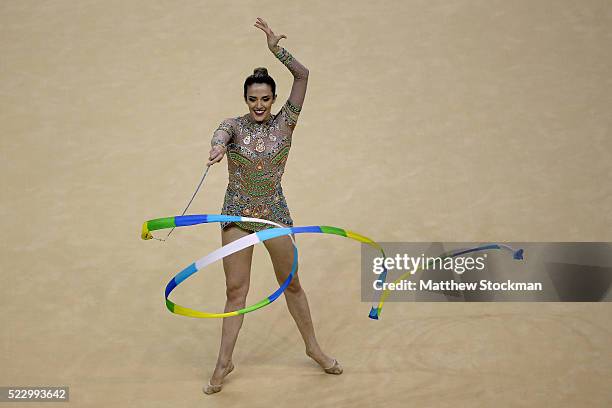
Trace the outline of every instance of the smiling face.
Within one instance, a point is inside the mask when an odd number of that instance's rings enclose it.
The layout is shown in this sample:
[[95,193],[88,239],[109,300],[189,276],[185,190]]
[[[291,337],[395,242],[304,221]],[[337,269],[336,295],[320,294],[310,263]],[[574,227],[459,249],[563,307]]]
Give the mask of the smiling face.
[[254,83],[247,88],[246,101],[249,108],[249,113],[254,121],[261,122],[268,120],[271,116],[271,107],[275,100],[275,95],[273,95],[271,85],[259,83]]

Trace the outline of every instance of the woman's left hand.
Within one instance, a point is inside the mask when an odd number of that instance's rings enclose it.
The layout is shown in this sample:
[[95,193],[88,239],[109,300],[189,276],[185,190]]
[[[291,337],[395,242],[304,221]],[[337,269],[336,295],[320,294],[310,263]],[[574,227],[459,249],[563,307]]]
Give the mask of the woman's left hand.
[[288,38],[284,35],[275,35],[273,31],[269,27],[267,23],[262,19],[258,17],[256,22],[254,26],[259,28],[266,33],[267,39],[268,47],[272,52],[276,51],[278,43],[282,38]]

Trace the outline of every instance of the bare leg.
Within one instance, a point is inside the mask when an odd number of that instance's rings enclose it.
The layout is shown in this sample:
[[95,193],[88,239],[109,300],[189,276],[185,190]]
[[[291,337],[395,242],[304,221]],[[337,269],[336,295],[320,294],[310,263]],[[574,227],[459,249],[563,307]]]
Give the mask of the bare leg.
[[[314,360],[324,369],[334,366],[335,359],[330,357],[323,352],[316,339],[306,294],[300,284],[296,269],[296,274],[287,288],[284,293],[288,308],[297,325],[305,344],[306,354]],[[285,280],[291,271],[293,260],[293,246],[288,236],[270,239],[264,242],[265,245],[271,257],[277,279],[280,284]],[[328,372],[334,374],[340,374],[343,369],[339,366]]]
[[[253,251],[253,247],[248,247],[224,258],[223,263],[226,280],[226,294],[227,298],[224,311],[227,312],[236,310],[245,307],[247,294],[249,289],[251,264]],[[233,365],[231,361],[233,351],[235,346],[239,331],[242,325],[244,315],[229,317],[223,319],[221,343],[218,358],[215,369],[210,381],[210,385],[217,385],[222,384],[224,377],[233,369]],[[222,230],[222,245],[228,244],[236,240],[249,234],[249,233],[233,225]]]

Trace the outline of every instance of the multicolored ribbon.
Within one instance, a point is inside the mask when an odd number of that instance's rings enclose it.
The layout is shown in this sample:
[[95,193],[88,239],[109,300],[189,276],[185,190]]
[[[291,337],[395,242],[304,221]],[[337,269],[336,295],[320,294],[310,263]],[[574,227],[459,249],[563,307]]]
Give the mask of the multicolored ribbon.
[[[169,281],[166,287],[165,294],[166,306],[173,313],[190,317],[201,318],[223,318],[248,313],[268,305],[278,298],[289,285],[297,269],[298,251],[292,234],[313,233],[333,234],[349,238],[372,246],[380,250],[383,256],[386,257],[383,248],[377,243],[369,238],[355,232],[332,226],[315,226],[285,227],[271,221],[257,218],[211,214],[178,216],[155,219],[147,221],[143,224],[141,238],[146,240],[154,238],[149,231],[207,223],[220,222],[258,222],[273,225],[277,228],[267,229],[253,233],[232,242],[216,250],[185,268]],[[182,282],[203,268],[227,256],[253,245],[281,236],[290,236],[294,247],[294,258],[291,272],[287,278],[276,291],[266,298],[250,306],[234,311],[222,313],[213,313],[203,312],[177,305],[168,298],[171,292]],[[369,318],[377,319],[382,308],[381,302],[377,306],[373,306]],[[387,270],[382,273],[386,276]],[[373,316],[373,310],[377,310]]]
[[[143,225],[141,238],[147,240],[154,238],[150,231],[207,223],[222,222],[257,222],[272,225],[277,227],[256,232],[232,242],[220,248],[186,267],[168,282],[165,292],[166,307],[173,313],[190,317],[203,318],[223,318],[248,313],[268,305],[278,298],[286,289],[295,275],[298,263],[298,253],[293,234],[312,233],[320,233],[344,236],[375,247],[386,257],[384,250],[379,244],[369,238],[355,232],[332,226],[316,226],[286,227],[268,220],[256,218],[211,214],[204,214],[161,218],[146,221]],[[281,236],[290,236],[294,250],[294,258],[290,274],[276,291],[262,300],[250,306],[234,311],[222,313],[213,313],[203,312],[177,305],[169,299],[170,293],[182,282],[203,268],[223,258],[250,246]],[[523,249],[516,250],[507,245],[501,244],[488,244],[476,247],[449,251],[437,256],[443,259],[466,254],[472,252],[494,249],[506,250],[512,253],[514,259],[523,259]],[[370,319],[378,319],[385,301],[391,291],[385,289],[382,293],[378,302],[372,306],[369,315]],[[384,271],[379,275],[379,280],[384,284],[388,271],[383,265]],[[415,271],[405,273],[393,282],[397,283]],[[429,267],[429,262],[424,268]]]

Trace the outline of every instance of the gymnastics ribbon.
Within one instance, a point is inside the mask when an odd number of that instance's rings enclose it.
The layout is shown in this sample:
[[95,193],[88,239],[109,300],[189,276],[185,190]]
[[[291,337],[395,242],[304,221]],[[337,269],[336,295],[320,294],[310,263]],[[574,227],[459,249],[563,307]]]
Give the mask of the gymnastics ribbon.
[[[386,257],[383,248],[377,243],[369,238],[355,232],[332,226],[312,226],[286,227],[268,220],[246,217],[215,214],[202,214],[200,215],[186,215],[154,219],[144,222],[141,234],[141,239],[148,240],[154,238],[150,231],[216,222],[257,222],[272,225],[277,228],[266,229],[247,235],[224,246],[186,267],[168,282],[165,292],[166,307],[173,313],[196,318],[223,318],[248,313],[268,305],[278,298],[289,285],[295,274],[297,267],[298,253],[293,234],[312,233],[319,233],[337,235],[352,239],[375,247]],[[250,306],[234,311],[222,313],[211,313],[199,311],[178,305],[169,299],[169,295],[178,285],[203,268],[221,259],[245,248],[279,236],[290,236],[294,249],[294,256],[292,269],[288,277],[274,293],[262,300]],[[373,305],[372,310],[378,310],[374,318],[370,311],[370,318],[377,319],[382,307],[382,303],[375,308]],[[381,276],[386,276],[387,270],[385,269]]]
[[[325,226],[287,227],[265,219],[213,214],[191,215],[184,215],[198,192],[210,168],[208,165],[196,189],[189,202],[180,216],[153,219],[145,222],[142,229],[141,238],[145,240],[156,239],[162,241],[166,240],[153,237],[150,231],[168,228],[172,228],[166,237],[167,239],[176,227],[216,222],[257,222],[272,225],[276,227],[251,234],[224,246],[188,266],[170,280],[166,287],[165,296],[166,306],[171,312],[189,317],[208,318],[220,318],[234,316],[247,313],[263,307],[271,303],[279,297],[289,285],[295,274],[298,263],[298,253],[293,234],[306,233],[322,233],[338,235],[353,239],[370,245],[380,250],[384,258],[386,258],[383,248],[376,242],[360,234],[337,227]],[[168,297],[173,290],[183,281],[208,265],[247,247],[263,242],[269,239],[286,235],[290,236],[294,250],[294,257],[291,271],[287,278],[276,291],[266,298],[255,304],[235,311],[223,313],[212,313],[202,312],[175,304]],[[515,250],[509,246],[502,244],[489,244],[479,247],[456,250],[447,252],[439,256],[443,259],[450,257],[454,257],[468,253],[490,249],[504,249],[513,253],[513,259],[523,259],[523,249]],[[372,305],[368,318],[378,320],[384,303],[389,294],[389,289],[384,289],[377,304]],[[385,282],[388,271],[383,263],[384,271],[378,276],[381,284]],[[393,283],[397,283],[413,272],[406,272]]]

